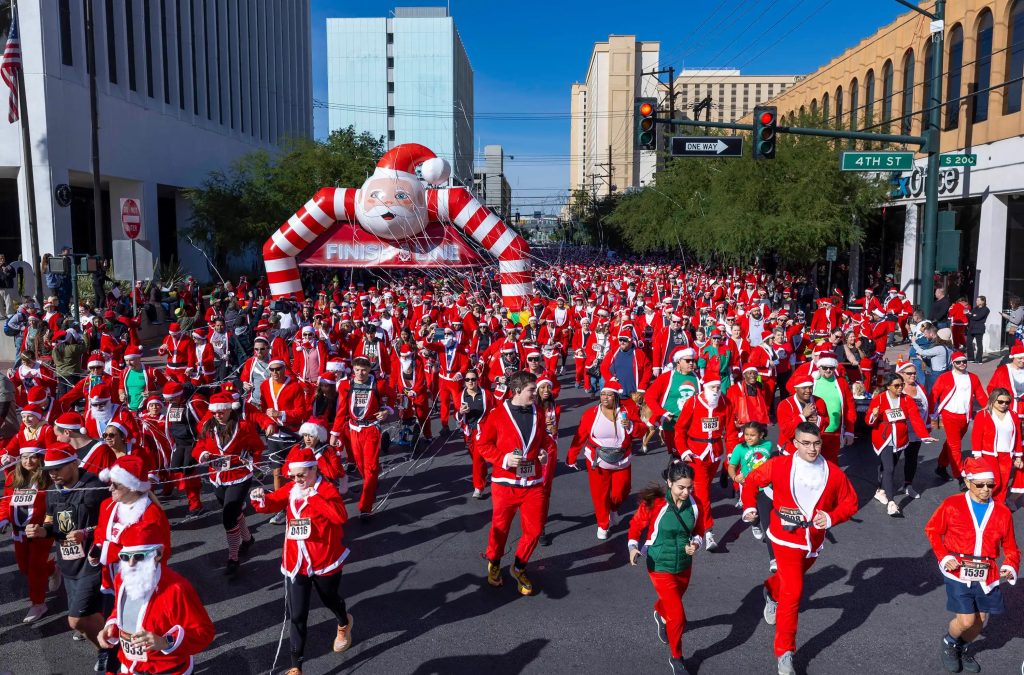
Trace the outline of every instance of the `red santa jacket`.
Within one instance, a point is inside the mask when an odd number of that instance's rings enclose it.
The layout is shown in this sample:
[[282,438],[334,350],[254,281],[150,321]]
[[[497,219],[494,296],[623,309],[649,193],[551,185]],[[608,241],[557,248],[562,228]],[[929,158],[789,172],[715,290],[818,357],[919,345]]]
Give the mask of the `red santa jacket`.
[[138,513],[130,513],[127,507],[108,498],[101,504],[99,517],[94,533],[93,545],[100,548],[99,563],[102,567],[101,585],[106,594],[113,590],[116,573],[114,566],[119,563],[118,555],[122,548],[121,538],[129,529],[146,527],[160,532],[163,549],[163,560],[169,560],[172,551],[171,544],[170,525],[165,513],[159,505],[151,501],[148,495],[139,498],[149,503]]
[[[615,426],[616,433],[622,438],[618,446],[623,452],[622,458],[613,464],[599,458],[598,449],[601,445],[594,435],[595,427],[599,420],[599,415],[603,417],[600,403],[584,411],[569,449],[566,462],[575,465],[581,450],[586,458],[588,468],[598,467],[609,470],[618,470],[627,468],[631,463],[632,458],[631,449],[632,441],[645,435],[648,428],[641,419],[638,408],[632,400],[625,398],[620,403],[620,407],[616,409],[613,421],[602,420]],[[619,423],[619,410],[626,412],[627,419],[631,422],[631,428],[627,433]]]
[[191,452],[196,461],[206,465],[209,478],[215,486],[240,484],[251,478],[254,465],[260,461],[263,447],[256,425],[248,420],[239,420],[231,436],[223,442],[215,432],[204,433]]
[[748,391],[748,385],[742,380],[731,385],[725,395],[733,415],[732,419],[725,432],[727,437],[742,438],[741,425],[753,421],[761,422],[768,426],[770,422],[763,384],[755,383],[753,396]]
[[[382,411],[393,413],[393,409],[389,406],[390,392],[385,382],[371,375],[366,385],[371,388],[365,401],[357,401],[352,392],[353,379],[346,379],[339,383],[338,387],[337,410],[331,431],[332,435],[345,434],[350,427],[354,430],[367,426],[379,426],[375,418],[378,413]],[[362,412],[357,414],[358,407],[362,407]]]
[[[986,595],[999,583],[1001,571],[1009,571],[1011,584],[1015,583],[1020,561],[1020,552],[1016,543],[1012,516],[1007,506],[994,500],[990,502],[981,524],[977,525],[971,506],[969,493],[951,495],[945,499],[926,524],[925,531],[939,564],[940,570],[945,577],[970,585],[970,567],[977,569],[984,565],[988,569],[980,569],[978,574],[984,574],[984,580],[977,579]],[[960,567],[953,573],[945,571],[945,563],[952,559],[967,565],[962,576]],[[1004,557],[1003,565],[999,566],[997,560],[1001,550]]]
[[713,464],[719,461],[725,449],[724,442],[725,434],[735,429],[732,425],[733,414],[727,398],[723,394],[714,408],[710,407],[703,393],[686,400],[681,410],[674,429],[676,446],[683,459],[691,458]]
[[345,505],[335,486],[323,476],[319,476],[309,496],[300,488],[296,488],[296,495],[291,495],[295,482],[289,482],[281,488],[252,501],[254,509],[261,513],[285,512],[288,520],[282,555],[281,572],[286,576],[293,579],[300,574],[307,576],[327,576],[338,572],[350,553],[343,541],[343,525],[348,519]]
[[[644,392],[649,384],[652,376],[650,361],[643,351],[635,347],[628,352],[633,355],[633,372],[637,391]],[[613,346],[604,357],[601,362],[600,369],[605,382],[618,381],[613,375],[611,369],[616,356],[621,350]]]
[[[822,548],[827,528],[821,529],[812,524],[817,513],[824,513],[828,520],[828,527],[833,527],[851,518],[858,510],[857,495],[845,474],[838,466],[820,456],[817,461],[824,463],[824,479],[818,487],[808,489],[814,505],[798,504],[794,495],[797,487],[794,483],[795,471],[794,464],[804,460],[795,455],[773,457],[746,475],[741,493],[744,512],[756,511],[757,492],[762,488],[771,486],[773,491],[773,504],[768,532],[769,539],[776,545],[807,551],[807,557],[816,557]],[[788,530],[783,527],[781,514],[807,525]]]
[[915,401],[902,393],[894,403],[887,391],[882,391],[872,399],[865,417],[868,425],[872,428],[871,437],[874,451],[879,454],[884,446],[891,443],[895,452],[903,449],[909,444],[909,428],[912,428],[919,438],[929,437],[929,433],[919,413]]
[[656,377],[663,369],[671,369],[673,364],[672,357],[676,351],[690,346],[690,338],[685,329],[681,329],[674,336],[670,328],[663,328],[655,332],[652,349],[652,372]]
[[456,346],[450,359],[444,345],[432,342],[424,343],[424,348],[437,354],[437,362],[439,367],[438,376],[443,380],[451,382],[459,382],[469,369],[470,363],[468,354],[462,347]]
[[[272,378],[268,378],[261,383],[260,390],[260,415],[256,416],[260,425],[265,428],[272,423],[296,433],[303,422],[308,419],[308,404],[302,386],[294,379],[288,377],[275,395]],[[271,409],[276,410],[284,414],[283,423],[280,417],[272,419],[265,413]]]
[[[7,475],[4,494],[0,501],[0,524],[10,523],[12,530],[12,540],[22,543],[25,539],[24,531],[28,524],[42,525],[46,517],[46,490],[35,488],[24,488],[24,492],[19,494],[18,505],[13,504],[12,496],[16,493],[13,487],[13,468]],[[19,502],[31,499],[31,503],[26,506]]]
[[[792,443],[796,428],[799,424],[808,420],[803,414],[804,405],[793,395],[780,402],[776,411],[779,428],[778,448],[782,454],[788,455],[796,450]],[[817,412],[817,426],[819,430],[827,428],[830,422],[830,417],[825,402],[820,398],[812,395],[811,399]]]
[[[956,387],[954,372],[950,370],[939,375],[932,387],[930,395],[935,404],[933,415],[937,416],[948,406],[955,394]],[[967,416],[969,420],[973,417],[973,406],[975,402],[982,409],[986,407],[988,400],[988,396],[977,375],[973,373],[964,374],[969,378],[970,394],[968,403]]]
[[42,452],[57,441],[53,428],[42,422],[35,433],[30,434],[24,424],[21,423],[16,434],[9,439],[4,446],[4,453],[17,460],[22,449],[30,449],[37,452]]
[[317,340],[313,346],[308,349],[302,347],[301,341],[297,339],[293,342],[291,364],[292,371],[300,381],[309,384],[316,384],[321,374],[325,372],[328,359],[327,349],[323,341]]
[[[668,512],[667,501],[664,497],[656,498],[649,507],[641,500],[637,511],[631,519],[628,534],[628,544],[641,546],[640,536],[646,531],[649,537],[643,542],[641,550],[645,549],[653,544],[659,530],[658,526],[662,518],[667,516]],[[700,510],[695,499],[692,494],[689,498],[695,521],[693,530],[691,532],[691,540],[702,546],[706,529],[706,523],[707,515]]]
[[183,368],[194,367],[195,363],[195,343],[190,336],[184,335],[177,339],[169,334],[163,341],[158,349],[158,354],[167,355],[167,367],[174,367]]
[[[976,457],[982,455],[993,457],[997,457],[996,444],[996,426],[992,415],[987,409],[982,411],[974,418],[971,433],[971,448]],[[1020,417],[1011,410],[1008,410],[1011,432],[1010,454],[1015,458],[1022,456],[1022,444],[1020,436]]]
[[1011,373],[1012,364],[1005,364],[998,367],[994,372],[988,384],[987,392],[990,396],[995,388],[1004,388],[1011,393],[1014,400],[1012,408],[1018,415],[1024,414],[1024,383],[1017,385]]
[[[551,453],[557,452],[556,444],[547,431],[545,420],[539,418],[535,405],[531,432],[524,437],[512,416],[510,402],[506,400],[496,405],[482,421],[476,447],[486,460],[493,465],[492,483],[524,487],[540,486],[543,481],[543,466],[539,460],[541,450]],[[518,450],[522,452],[523,460],[518,468],[508,467],[508,455]]]
[[78,450],[79,456],[81,457],[80,466],[82,470],[98,476],[102,470],[110,468],[116,462],[117,456],[113,450],[106,443],[99,441],[91,441],[91,443]]

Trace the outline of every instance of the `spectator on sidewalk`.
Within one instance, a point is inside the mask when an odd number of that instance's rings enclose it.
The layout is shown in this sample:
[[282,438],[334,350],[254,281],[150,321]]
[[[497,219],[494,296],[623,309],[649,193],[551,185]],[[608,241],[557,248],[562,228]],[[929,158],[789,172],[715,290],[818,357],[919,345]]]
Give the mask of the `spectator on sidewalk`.
[[979,364],[983,363],[984,355],[983,339],[986,329],[986,323],[990,313],[985,296],[979,295],[975,301],[975,305],[968,314],[966,351],[968,358]]
[[1024,306],[1019,296],[1011,296],[1008,302],[1009,306],[1009,310],[1005,312],[1000,312],[1000,315],[1007,320],[1006,333],[1006,347],[1010,350],[1016,343],[1016,334],[1020,325],[1024,323]]
[[0,254],[0,312],[2,312],[3,319],[7,319],[15,312],[20,301],[20,296],[17,291],[17,273],[13,266],[8,264],[4,254]]
[[950,324],[948,316],[951,305],[951,300],[947,297],[945,288],[935,288],[935,300],[932,305],[931,309],[927,318],[939,329],[949,327]]

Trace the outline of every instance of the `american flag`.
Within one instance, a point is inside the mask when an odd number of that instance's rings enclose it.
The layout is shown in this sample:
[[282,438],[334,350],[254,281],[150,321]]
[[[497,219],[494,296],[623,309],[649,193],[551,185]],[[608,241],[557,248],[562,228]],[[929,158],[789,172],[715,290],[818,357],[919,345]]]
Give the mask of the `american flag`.
[[12,18],[12,22],[9,35],[0,62],[0,77],[10,90],[9,101],[9,111],[8,118],[10,123],[16,122],[19,118],[19,104],[18,83],[19,71],[22,66],[22,60],[16,13]]

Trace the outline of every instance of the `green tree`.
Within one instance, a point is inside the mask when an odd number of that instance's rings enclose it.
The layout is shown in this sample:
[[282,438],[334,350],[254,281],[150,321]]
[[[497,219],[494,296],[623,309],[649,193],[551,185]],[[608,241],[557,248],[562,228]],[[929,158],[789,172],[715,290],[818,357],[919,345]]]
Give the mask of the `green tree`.
[[326,186],[359,187],[384,152],[384,140],[349,128],[331,132],[326,140],[294,139],[285,141],[276,155],[260,150],[243,156],[227,169],[212,171],[199,187],[186,191],[194,209],[188,235],[204,246],[220,268],[230,253],[258,250],[270,235],[321,188]]
[[[828,245],[845,247],[864,238],[858,220],[886,200],[889,187],[885,177],[840,171],[838,143],[821,138],[780,134],[776,160],[754,161],[748,153],[741,159],[676,159],[657,175],[654,184],[621,199],[606,220],[635,252],[668,251],[684,247],[701,259],[740,265],[766,255],[776,254],[783,263],[802,265],[816,261]],[[814,120],[804,120],[799,126],[813,126]]]

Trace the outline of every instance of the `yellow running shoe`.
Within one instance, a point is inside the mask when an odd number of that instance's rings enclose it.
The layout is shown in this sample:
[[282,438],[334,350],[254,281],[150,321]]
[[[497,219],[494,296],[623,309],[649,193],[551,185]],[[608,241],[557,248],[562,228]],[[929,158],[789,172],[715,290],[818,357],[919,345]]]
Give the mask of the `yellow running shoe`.
[[526,574],[525,569],[518,568],[514,565],[510,565],[510,572],[512,577],[516,579],[518,586],[518,590],[521,595],[527,596],[532,595],[533,591],[532,583]]
[[500,565],[489,561],[487,567],[487,580],[489,585],[493,587],[501,587],[503,584],[503,577],[502,577]]

